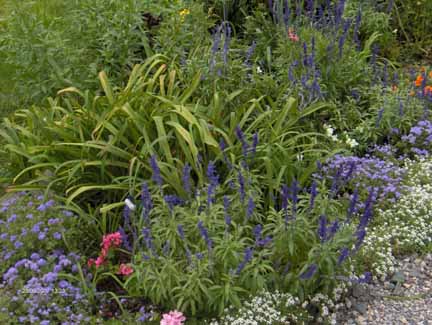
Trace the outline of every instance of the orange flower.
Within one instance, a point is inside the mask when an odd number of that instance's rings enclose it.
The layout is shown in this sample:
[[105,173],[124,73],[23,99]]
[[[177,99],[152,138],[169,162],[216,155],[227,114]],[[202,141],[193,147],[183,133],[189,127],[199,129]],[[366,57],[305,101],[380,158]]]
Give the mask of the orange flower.
[[392,91],[395,92],[396,92],[398,88],[397,85],[392,85]]
[[426,86],[425,89],[425,94],[428,95],[432,95],[432,86]]
[[429,78],[432,78],[432,71],[430,71],[429,74]]
[[422,75],[418,75],[416,80],[415,83],[415,84],[417,87],[421,86],[424,79]]
[[411,95],[409,96],[414,96],[415,94],[415,93],[412,89],[409,94]]

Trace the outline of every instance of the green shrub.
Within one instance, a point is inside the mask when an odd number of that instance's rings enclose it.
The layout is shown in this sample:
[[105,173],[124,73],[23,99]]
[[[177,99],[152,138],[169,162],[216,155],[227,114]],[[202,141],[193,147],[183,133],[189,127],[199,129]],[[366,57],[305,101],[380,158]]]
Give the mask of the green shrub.
[[[96,282],[110,280],[122,284],[130,296],[147,298],[154,304],[168,309],[176,308],[196,317],[222,314],[225,308],[231,305],[239,308],[243,298],[266,289],[292,293],[301,299],[317,292],[331,292],[336,282],[335,274],[345,273],[345,265],[341,265],[339,258],[341,248],[350,247],[355,240],[353,236],[354,225],[342,224],[347,202],[330,201],[324,188],[313,199],[307,194],[303,194],[294,182],[291,187],[284,185],[281,193],[275,196],[276,208],[264,209],[258,170],[249,170],[235,165],[227,176],[218,175],[214,165],[208,164],[206,184],[188,189],[190,196],[185,200],[169,193],[169,187],[158,185],[158,168],[153,165],[153,179],[156,185],[144,185],[142,192],[129,199],[119,223],[123,228],[116,236],[121,236],[121,248],[118,242],[108,254],[102,250],[100,257],[103,263],[94,269]],[[127,263],[132,273],[120,275],[119,263]],[[188,183],[186,175],[184,184]]]
[[130,70],[135,63],[143,61],[146,57],[145,47],[148,46],[147,27],[140,13],[146,10],[143,3],[132,1],[55,1],[25,2],[12,2],[1,27],[2,31],[0,38],[0,56],[3,60],[1,68],[2,73],[1,83],[7,84],[11,87],[10,92],[5,93],[0,104],[0,109],[3,113],[30,103],[41,103],[45,97],[54,95],[58,90],[72,85],[97,90],[99,85],[95,82],[98,71],[103,69],[119,83],[126,80]]

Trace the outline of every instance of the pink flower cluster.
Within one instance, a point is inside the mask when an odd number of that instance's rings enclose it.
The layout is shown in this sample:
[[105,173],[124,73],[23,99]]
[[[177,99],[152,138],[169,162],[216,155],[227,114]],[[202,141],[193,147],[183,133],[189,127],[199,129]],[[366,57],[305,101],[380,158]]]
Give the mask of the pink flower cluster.
[[90,258],[87,263],[88,267],[95,265],[97,269],[99,267],[104,263],[107,256],[110,248],[113,247],[118,247],[121,245],[122,241],[121,235],[118,231],[114,233],[108,234],[103,236],[101,253],[96,260]]
[[134,271],[132,267],[126,264],[120,264],[118,274],[127,276],[128,275],[132,274],[133,272]]
[[298,36],[292,28],[289,28],[288,31],[288,37],[291,41],[296,42],[300,41]]
[[186,319],[186,317],[180,312],[176,310],[174,311],[170,311],[169,313],[165,314],[163,314],[163,317],[160,323],[160,325],[183,325],[183,323]]

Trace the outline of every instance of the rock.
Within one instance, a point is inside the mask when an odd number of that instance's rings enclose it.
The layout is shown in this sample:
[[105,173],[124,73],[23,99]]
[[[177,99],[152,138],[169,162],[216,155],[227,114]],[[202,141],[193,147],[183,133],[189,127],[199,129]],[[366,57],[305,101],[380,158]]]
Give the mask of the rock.
[[388,282],[385,282],[384,284],[384,288],[387,289],[392,290],[394,289],[396,285],[392,283]]
[[359,317],[356,317],[356,323],[359,324],[366,324],[366,320],[365,317],[361,316],[357,316]]
[[394,274],[390,280],[390,282],[395,284],[400,283],[406,282],[405,281],[405,277],[403,273],[404,272],[398,271],[394,273]]
[[393,289],[393,294],[398,296],[402,296],[404,292],[404,289],[402,288],[400,283],[398,283],[395,287],[394,291]]
[[417,269],[413,269],[410,273],[411,276],[416,278],[420,278],[423,277],[422,273],[418,270]]
[[369,295],[369,291],[366,286],[365,286],[361,284],[354,284],[352,290],[352,295],[357,298],[360,299],[367,299]]
[[362,302],[358,302],[354,304],[353,307],[356,311],[358,311],[361,315],[365,315],[367,313],[367,309],[368,305],[366,303]]

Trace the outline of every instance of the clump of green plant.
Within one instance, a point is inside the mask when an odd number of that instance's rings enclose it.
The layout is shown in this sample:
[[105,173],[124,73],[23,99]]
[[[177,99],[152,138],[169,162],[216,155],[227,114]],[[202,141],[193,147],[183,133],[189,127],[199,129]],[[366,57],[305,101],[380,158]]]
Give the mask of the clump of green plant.
[[[300,189],[295,181],[291,186],[283,185],[281,191],[274,194],[275,207],[264,209],[257,171],[247,167],[246,160],[239,166],[232,165],[229,174],[219,175],[215,164],[210,162],[206,169],[206,181],[202,187],[194,183],[191,166],[185,166],[182,180],[188,197],[182,198],[170,193],[169,186],[163,183],[158,161],[153,157],[151,163],[154,186],[145,182],[138,194],[132,189],[130,197],[126,200],[122,219],[117,232],[104,236],[101,252],[90,261],[98,282],[110,278],[127,290],[128,295],[146,297],[154,304],[169,309],[176,308],[196,317],[222,314],[225,308],[231,305],[240,308],[242,299],[265,289],[288,292],[303,299],[316,292],[330,292],[337,281],[335,276],[346,271],[344,263],[351,253],[349,247],[356,243],[360,246],[362,241],[354,235],[356,225],[343,222],[347,204],[330,200],[325,191],[319,194],[315,183],[310,195]],[[104,209],[114,209],[117,204]],[[368,222],[364,221],[357,231]]]
[[432,11],[432,2],[425,0],[421,0],[417,1],[411,0],[406,1],[396,0],[393,8],[392,9],[392,25],[396,30],[400,41],[405,45],[403,48],[404,59],[410,62],[420,58],[432,58],[432,44],[430,36],[432,32],[432,28],[429,23],[430,17],[429,13]]
[[[95,78],[100,70],[105,69],[109,75],[119,83],[124,82],[133,65],[144,60],[147,56],[149,48],[148,32],[150,28],[142,16],[147,6],[137,1],[50,1],[52,2],[11,2],[9,10],[2,23],[0,41],[0,56],[3,60],[1,70],[8,73],[2,74],[1,83],[10,84],[12,98],[6,92],[0,106],[2,111],[33,103],[40,103],[48,96],[53,96],[58,90],[72,85],[88,88],[95,92],[99,88]],[[15,102],[13,98],[20,99]]]

